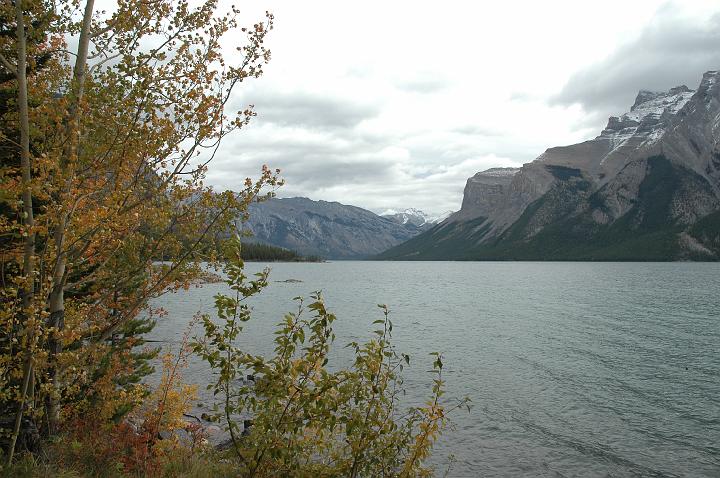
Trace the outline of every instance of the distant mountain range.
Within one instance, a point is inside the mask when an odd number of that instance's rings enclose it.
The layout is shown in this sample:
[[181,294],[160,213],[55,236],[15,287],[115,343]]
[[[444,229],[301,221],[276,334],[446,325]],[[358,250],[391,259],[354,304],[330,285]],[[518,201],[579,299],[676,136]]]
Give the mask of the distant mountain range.
[[390,208],[379,215],[385,217],[401,224],[411,224],[419,228],[427,229],[439,223],[451,215],[454,211],[449,211],[440,215],[434,216],[426,213],[418,209],[413,208],[410,208],[399,211]]
[[251,204],[250,209],[250,219],[243,227],[250,230],[254,236],[250,240],[296,251],[305,256],[317,256],[328,259],[362,259],[376,255],[415,236],[433,225],[433,218],[416,209],[407,209],[401,212],[393,211],[379,215],[365,209],[336,202],[316,201],[305,198],[298,197],[277,199]]
[[720,72],[706,72],[697,91],[681,85],[666,92],[640,91],[629,112],[609,119],[607,126],[595,139],[568,146],[550,148],[534,161],[519,168],[496,168],[478,173],[467,181],[461,209],[437,225],[380,255],[380,259],[421,260],[455,259],[471,260],[720,260]]

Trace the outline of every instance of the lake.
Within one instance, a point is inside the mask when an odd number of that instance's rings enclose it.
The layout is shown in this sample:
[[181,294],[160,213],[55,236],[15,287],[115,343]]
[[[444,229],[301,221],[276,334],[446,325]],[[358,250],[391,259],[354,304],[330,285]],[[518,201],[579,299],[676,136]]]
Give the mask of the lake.
[[[261,354],[271,350],[273,325],[295,307],[291,298],[322,290],[328,306],[337,316],[335,359],[342,363],[347,358],[346,342],[371,338],[372,321],[383,317],[376,304],[388,304],[394,326],[393,336],[399,350],[411,354],[412,362],[405,375],[410,402],[429,394],[431,351],[444,352],[445,374],[449,397],[471,396],[474,409],[454,414],[455,427],[443,436],[432,459],[442,477],[451,453],[456,458],[447,476],[591,476],[720,476],[720,263],[543,263],[521,262],[332,262],[326,263],[270,263],[272,284],[254,301],[255,317],[239,340],[248,351]],[[160,297],[152,303],[168,310],[149,338],[175,341],[197,311],[212,312],[213,295],[226,289],[225,284],[212,284]],[[187,381],[203,384],[209,370],[194,359],[186,373]],[[261,270],[264,264],[248,263],[250,272]]]

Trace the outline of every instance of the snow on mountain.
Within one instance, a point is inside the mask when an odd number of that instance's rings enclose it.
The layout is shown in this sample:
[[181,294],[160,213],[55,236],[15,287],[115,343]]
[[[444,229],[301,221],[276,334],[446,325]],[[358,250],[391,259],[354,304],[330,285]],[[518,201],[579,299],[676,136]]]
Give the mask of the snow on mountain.
[[378,215],[387,218],[401,224],[410,224],[419,228],[430,226],[440,222],[452,214],[452,211],[445,212],[437,215],[432,215],[415,208],[407,208],[401,211],[394,209],[388,209]]
[[645,90],[641,90],[638,95],[635,102],[630,111],[621,116],[639,122],[647,116],[652,115],[660,116],[667,111],[671,114],[676,114],[691,98],[694,93],[694,91],[684,85],[672,88],[667,92],[652,92]]
[[390,209],[380,214],[380,216],[385,217],[393,221],[403,225],[408,224],[418,227],[424,226],[427,222],[427,216],[424,212],[414,208],[408,208],[401,211]]
[[631,138],[638,138],[646,145],[655,143],[664,133],[669,120],[677,114],[696,92],[683,85],[671,89],[666,92],[656,92],[645,90],[640,90],[633,105],[629,111],[617,117],[610,117],[606,127],[597,139],[609,140],[613,146],[608,155],[627,143]]

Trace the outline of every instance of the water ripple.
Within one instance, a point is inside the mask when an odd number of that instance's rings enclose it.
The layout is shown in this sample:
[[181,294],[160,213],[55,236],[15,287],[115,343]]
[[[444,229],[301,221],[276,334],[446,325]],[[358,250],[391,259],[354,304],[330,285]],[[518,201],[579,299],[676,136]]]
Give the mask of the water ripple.
[[[272,351],[272,329],[284,312],[293,309],[292,297],[323,289],[328,305],[337,315],[337,345],[369,338],[370,323],[379,317],[377,302],[390,305],[397,347],[414,356],[406,378],[407,403],[419,403],[430,386],[428,351],[445,351],[449,397],[471,396],[476,407],[468,414],[456,416],[456,428],[441,439],[433,459],[441,476],[448,465],[447,455],[456,456],[449,477],[499,476],[596,477],[720,477],[720,321],[717,304],[720,291],[720,264],[554,263],[397,263],[341,262],[320,264],[272,264],[272,280],[301,279],[302,283],[272,283],[264,295],[253,301],[256,317],[239,340],[252,354]],[[213,285],[161,297],[158,301],[169,313],[149,338],[176,341],[195,311],[211,312],[212,298],[224,285]],[[192,360],[186,377],[202,383],[209,373],[199,361]],[[348,363],[347,349],[338,348],[331,357],[338,367]],[[252,272],[264,265],[251,263]],[[212,397],[202,397],[201,401],[211,403]]]

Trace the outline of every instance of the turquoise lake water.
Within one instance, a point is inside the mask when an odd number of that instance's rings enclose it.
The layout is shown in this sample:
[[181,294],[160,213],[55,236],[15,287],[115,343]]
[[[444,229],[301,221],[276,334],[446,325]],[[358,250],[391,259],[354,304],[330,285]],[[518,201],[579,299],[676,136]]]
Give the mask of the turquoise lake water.
[[[370,338],[373,321],[382,317],[376,303],[389,305],[397,347],[412,356],[412,365],[405,375],[409,402],[423,398],[431,384],[429,351],[443,351],[449,398],[470,396],[475,408],[454,415],[455,429],[447,431],[436,448],[433,461],[442,477],[452,455],[456,458],[448,477],[500,476],[586,476],[590,477],[677,476],[720,477],[720,263],[543,263],[521,262],[331,262],[270,264],[272,284],[253,302],[255,317],[239,340],[250,353],[266,353],[272,350],[272,327],[295,306],[291,298],[322,290],[328,306],[337,315],[335,361],[348,360],[346,342]],[[149,338],[172,342],[178,339],[195,312],[212,312],[213,295],[226,290],[224,284],[212,284],[163,296],[153,302],[168,311]],[[203,384],[211,372],[194,359],[186,373],[187,381]],[[261,270],[264,264],[250,263],[247,271]]]

